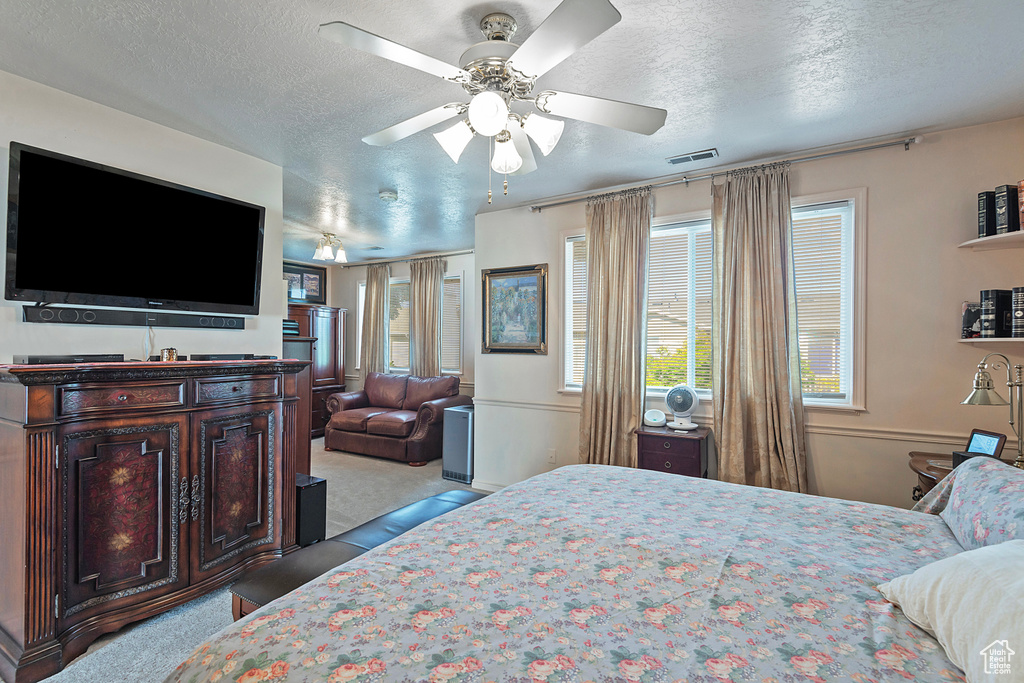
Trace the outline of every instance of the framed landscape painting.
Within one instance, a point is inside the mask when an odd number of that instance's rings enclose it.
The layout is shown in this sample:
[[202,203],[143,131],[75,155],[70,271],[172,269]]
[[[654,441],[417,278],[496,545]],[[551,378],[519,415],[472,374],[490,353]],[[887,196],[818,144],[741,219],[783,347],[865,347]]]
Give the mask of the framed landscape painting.
[[288,303],[326,304],[326,289],[327,283],[326,268],[285,262],[283,266],[283,277],[288,283]]
[[547,263],[530,266],[482,270],[483,292],[483,352],[532,353],[547,354],[546,331],[546,313]]

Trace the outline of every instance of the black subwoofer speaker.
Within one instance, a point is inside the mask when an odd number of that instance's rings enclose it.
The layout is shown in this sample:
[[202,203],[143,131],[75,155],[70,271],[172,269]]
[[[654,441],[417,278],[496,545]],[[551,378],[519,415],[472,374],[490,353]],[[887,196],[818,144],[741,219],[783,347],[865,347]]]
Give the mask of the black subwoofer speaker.
[[303,547],[326,539],[326,519],[327,483],[325,479],[297,473],[296,478],[296,519],[297,523],[296,536],[298,545]]

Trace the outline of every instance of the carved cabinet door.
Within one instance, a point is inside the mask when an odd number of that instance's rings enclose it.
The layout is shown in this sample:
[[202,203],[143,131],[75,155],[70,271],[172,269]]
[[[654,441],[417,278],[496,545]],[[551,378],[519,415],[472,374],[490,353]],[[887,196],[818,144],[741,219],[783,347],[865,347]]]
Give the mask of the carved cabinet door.
[[194,541],[190,558],[193,583],[231,569],[253,555],[274,551],[280,547],[280,485],[281,413],[279,404],[269,403],[201,412],[192,415],[192,477],[189,490],[196,504],[192,509]]
[[179,414],[125,419],[94,420],[63,426],[58,433],[58,475],[60,514],[58,573],[61,577],[57,607],[58,619],[65,625],[110,608],[144,601],[180,589],[189,584],[188,555],[188,520],[190,499],[183,491],[189,465],[180,458],[187,435],[187,418]]

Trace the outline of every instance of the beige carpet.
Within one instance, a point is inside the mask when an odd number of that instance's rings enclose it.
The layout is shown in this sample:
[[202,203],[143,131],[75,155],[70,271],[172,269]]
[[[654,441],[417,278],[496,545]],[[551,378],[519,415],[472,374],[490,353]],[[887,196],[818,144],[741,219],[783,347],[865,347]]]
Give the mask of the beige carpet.
[[[201,643],[231,622],[231,597],[226,587],[148,620],[130,625],[95,642],[86,654],[76,659],[60,673],[48,679],[52,683],[149,683],[162,680]],[[440,458],[418,469],[393,461],[323,450],[323,439],[315,439],[313,443],[311,474],[328,480],[327,536],[331,536],[349,529],[391,510],[443,491],[471,487],[441,478],[442,466]]]

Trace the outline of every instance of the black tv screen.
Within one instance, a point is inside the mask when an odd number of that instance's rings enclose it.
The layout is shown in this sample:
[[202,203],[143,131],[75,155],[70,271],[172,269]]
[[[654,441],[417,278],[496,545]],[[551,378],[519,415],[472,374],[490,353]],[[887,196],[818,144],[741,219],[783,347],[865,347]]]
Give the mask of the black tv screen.
[[10,161],[5,298],[9,300],[258,315],[265,207],[14,142],[10,145]]

